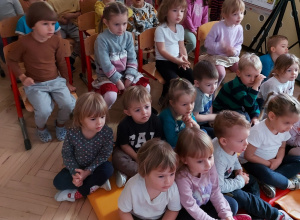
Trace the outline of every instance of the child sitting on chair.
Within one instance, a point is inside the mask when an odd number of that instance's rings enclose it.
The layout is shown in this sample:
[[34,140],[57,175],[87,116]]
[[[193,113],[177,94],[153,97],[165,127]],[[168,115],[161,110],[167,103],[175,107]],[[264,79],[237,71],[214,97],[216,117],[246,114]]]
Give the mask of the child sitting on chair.
[[175,220],[181,207],[179,194],[177,186],[174,181],[176,168],[176,154],[168,143],[162,140],[153,139],[146,142],[139,150],[137,154],[138,170],[138,174],[129,179],[119,198],[118,203],[119,211],[121,220],[130,219],[162,219]]
[[143,143],[153,138],[161,138],[163,133],[161,122],[158,116],[151,112],[151,95],[144,86],[135,86],[127,89],[124,93],[123,103],[124,113],[128,116],[122,120],[118,126],[117,135],[116,146],[114,149],[112,160],[114,167],[118,170],[116,178],[117,187],[121,187],[125,184],[127,176],[130,177],[134,176],[138,172],[137,157],[137,153]]
[[[58,105],[59,109],[57,119],[55,122],[56,132],[56,136],[59,141],[64,141],[66,134],[66,130],[64,126],[65,122],[68,121],[75,104],[75,98],[69,93],[75,91],[75,87],[69,84],[69,80],[66,62],[64,56],[62,41],[58,36],[54,35],[54,27],[57,20],[57,15],[48,3],[44,2],[37,2],[29,7],[27,15],[27,24],[34,31],[18,40],[14,46],[9,52],[7,61],[14,73],[16,77],[20,79],[24,87],[25,92],[30,102],[34,108],[35,120],[38,136],[42,142],[48,142],[53,139],[47,128],[46,123],[54,107],[53,99]],[[24,74],[18,64],[23,60],[26,71]]]

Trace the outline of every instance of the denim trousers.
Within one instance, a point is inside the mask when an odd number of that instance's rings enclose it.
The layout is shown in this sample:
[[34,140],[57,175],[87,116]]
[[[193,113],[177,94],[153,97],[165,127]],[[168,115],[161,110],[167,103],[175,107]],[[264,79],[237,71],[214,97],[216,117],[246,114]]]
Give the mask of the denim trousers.
[[283,159],[282,163],[281,164],[276,170],[272,170],[268,167],[264,165],[256,163],[246,162],[248,163],[243,164],[243,166],[247,171],[249,173],[256,177],[258,180],[265,183],[281,189],[286,189],[288,186],[288,179],[291,178],[300,172],[300,156],[298,156],[286,155]]
[[63,168],[56,176],[53,181],[53,185],[59,190],[76,189],[84,196],[86,196],[90,194],[90,188],[96,185],[99,186],[103,185],[112,175],[114,170],[113,167],[110,162],[106,161],[95,169],[93,173],[86,178],[83,182],[83,186],[77,187],[72,183],[73,178],[70,172],[67,168]]

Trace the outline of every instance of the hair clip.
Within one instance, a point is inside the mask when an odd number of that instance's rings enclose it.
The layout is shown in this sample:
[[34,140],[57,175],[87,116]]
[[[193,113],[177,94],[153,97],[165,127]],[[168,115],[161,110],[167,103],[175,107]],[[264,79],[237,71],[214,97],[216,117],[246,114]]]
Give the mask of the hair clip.
[[178,78],[178,80],[182,80],[182,78]]

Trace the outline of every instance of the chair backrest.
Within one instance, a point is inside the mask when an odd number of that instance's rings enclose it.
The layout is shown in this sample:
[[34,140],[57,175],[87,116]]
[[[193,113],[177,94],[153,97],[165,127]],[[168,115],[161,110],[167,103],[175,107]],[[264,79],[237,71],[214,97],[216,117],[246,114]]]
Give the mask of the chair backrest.
[[83,0],[85,1],[80,1],[80,6],[81,14],[88,13],[86,12],[94,11],[95,9],[95,4],[97,0]]
[[27,11],[29,7],[29,6],[28,2],[26,2],[23,0],[19,0],[19,2],[20,2],[23,9],[24,13],[27,13]]
[[96,39],[98,35],[99,34],[95,34],[91,36],[90,36],[85,39],[84,38],[85,52],[86,56],[90,56],[94,54],[94,44]]
[[0,21],[0,34],[1,38],[6,38],[14,36],[18,36],[17,35],[15,32],[17,23],[20,17],[22,17],[22,15],[17,15],[19,16],[16,16],[4,19]]
[[148,48],[150,49],[154,48],[155,44],[154,39],[154,35],[156,28],[151,28],[144,31],[139,35],[138,40],[138,49],[140,50],[144,50]]
[[78,29],[81,31],[83,31],[91,29],[95,29],[95,12],[93,11],[91,11],[84,14],[82,14],[77,18],[78,24]]

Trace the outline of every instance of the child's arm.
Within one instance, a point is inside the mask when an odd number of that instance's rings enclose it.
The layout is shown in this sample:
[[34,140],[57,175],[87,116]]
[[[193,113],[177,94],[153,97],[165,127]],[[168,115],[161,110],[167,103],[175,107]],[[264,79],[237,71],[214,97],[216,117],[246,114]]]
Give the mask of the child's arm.
[[279,149],[277,154],[276,157],[276,158],[269,160],[271,164],[270,167],[270,169],[274,170],[278,168],[282,162],[283,159],[285,155],[285,152],[286,142],[284,141]]
[[129,32],[125,32],[127,39],[126,43],[127,59],[125,74],[126,75],[125,78],[131,81],[138,75],[137,66],[136,51],[135,53],[133,38],[132,39],[132,34]]
[[119,216],[121,220],[134,220],[131,213],[129,212],[124,212],[119,209],[118,208],[119,212]]
[[271,162],[260,157],[255,155],[255,153],[257,149],[257,148],[249,143],[248,144],[247,148],[244,154],[245,159],[250,162],[255,163],[263,164],[264,165],[268,167],[272,166],[271,165]]
[[216,114],[199,114],[199,112],[193,112],[194,115],[197,122],[205,122],[214,121],[216,116]]
[[161,121],[165,138],[166,138],[166,140],[172,147],[174,149],[178,139],[178,132],[175,131],[175,127],[176,127],[175,121],[170,112],[169,109],[166,109],[160,113],[159,117]]
[[179,211],[172,211],[168,209],[167,209],[163,216],[162,220],[175,220],[178,215]]
[[82,14],[81,13],[80,11],[76,11],[78,12],[66,13],[60,16],[69,21],[75,19]]
[[239,56],[240,52],[242,48],[243,40],[243,27],[240,25],[239,25],[235,28],[238,28],[236,36],[236,40],[234,45],[230,45],[233,46],[235,50],[235,54],[232,56]]
[[21,15],[25,13],[24,12],[21,4],[20,1],[16,0],[13,1],[13,6],[15,11],[17,15]]
[[132,148],[130,145],[126,144],[127,145],[122,145],[120,146],[122,150],[134,160],[137,161],[137,154]]
[[182,118],[183,122],[185,123],[186,127],[195,127],[200,128],[199,124],[197,123],[195,117],[192,115],[193,116],[189,115],[184,115]]

